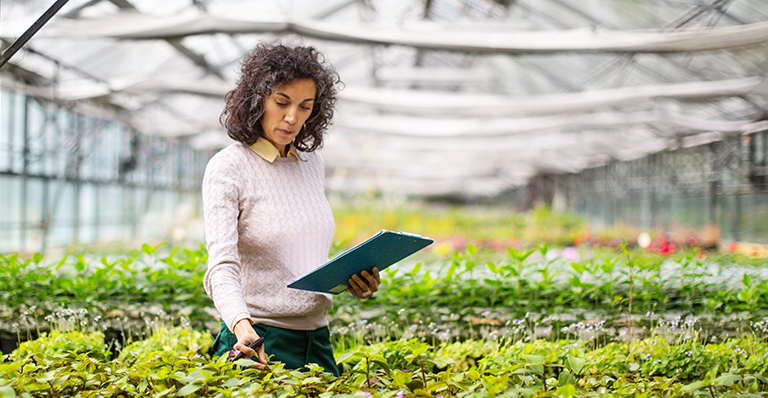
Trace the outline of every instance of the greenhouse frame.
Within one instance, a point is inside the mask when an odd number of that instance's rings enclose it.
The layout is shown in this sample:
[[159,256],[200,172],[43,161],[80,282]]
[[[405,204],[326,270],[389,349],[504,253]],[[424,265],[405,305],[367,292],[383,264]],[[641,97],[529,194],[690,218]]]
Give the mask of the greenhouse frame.
[[[156,238],[199,240],[200,183],[207,158],[230,142],[219,122],[224,95],[235,83],[239,59],[259,41],[272,40],[313,45],[326,54],[344,81],[336,117],[321,152],[326,162],[327,192],[340,195],[377,194],[466,203],[492,202],[523,210],[539,203],[585,215],[593,225],[633,224],[641,228],[718,227],[723,241],[768,242],[766,110],[768,106],[768,5],[758,0],[711,0],[696,2],[669,0],[421,0],[252,1],[202,0],[154,2],[143,0],[71,0],[1,69],[0,148],[0,252],[42,250],[71,243]],[[4,1],[0,7],[0,39],[6,49],[43,15],[50,1]]]
[[0,397],[192,397],[421,398],[768,397],[768,0],[1,0],[0,5]]

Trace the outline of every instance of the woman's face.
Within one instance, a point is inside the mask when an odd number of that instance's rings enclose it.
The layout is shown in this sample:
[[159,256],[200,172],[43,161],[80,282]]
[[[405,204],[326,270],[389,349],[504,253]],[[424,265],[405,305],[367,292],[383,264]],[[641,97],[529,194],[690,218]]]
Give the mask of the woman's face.
[[266,97],[264,102],[265,110],[261,122],[265,138],[273,144],[280,152],[281,156],[286,156],[287,147],[300,131],[304,123],[309,117],[313,109],[316,92],[316,87],[314,79],[295,79],[284,85],[276,87],[270,95]]

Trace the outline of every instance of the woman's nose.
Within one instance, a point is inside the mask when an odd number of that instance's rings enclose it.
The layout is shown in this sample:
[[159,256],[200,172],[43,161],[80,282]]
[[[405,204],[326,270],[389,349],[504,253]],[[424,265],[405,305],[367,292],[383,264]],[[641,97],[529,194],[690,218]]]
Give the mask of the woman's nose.
[[286,122],[290,123],[291,124],[295,123],[296,119],[296,110],[294,109],[289,109],[286,113],[284,118]]

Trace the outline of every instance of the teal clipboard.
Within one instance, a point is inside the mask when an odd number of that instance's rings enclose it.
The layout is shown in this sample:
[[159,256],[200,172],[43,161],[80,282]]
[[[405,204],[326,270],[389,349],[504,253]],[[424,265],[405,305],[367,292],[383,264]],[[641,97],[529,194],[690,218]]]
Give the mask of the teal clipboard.
[[328,262],[290,283],[288,287],[298,289],[325,293],[338,294],[344,291],[349,287],[348,280],[354,275],[377,266],[380,271],[433,243],[433,239],[402,232],[394,232],[386,230],[381,230],[367,240],[335,257]]

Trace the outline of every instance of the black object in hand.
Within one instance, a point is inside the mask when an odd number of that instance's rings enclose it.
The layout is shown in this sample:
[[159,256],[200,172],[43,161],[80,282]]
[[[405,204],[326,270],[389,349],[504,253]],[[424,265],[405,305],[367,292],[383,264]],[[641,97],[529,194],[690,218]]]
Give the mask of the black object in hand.
[[[265,339],[264,337],[260,337],[260,338],[250,344],[249,345],[250,348],[256,351],[257,351],[260,346],[264,343]],[[234,358],[233,357],[232,362],[234,362],[238,360],[246,357],[246,354],[242,352],[238,352]]]

